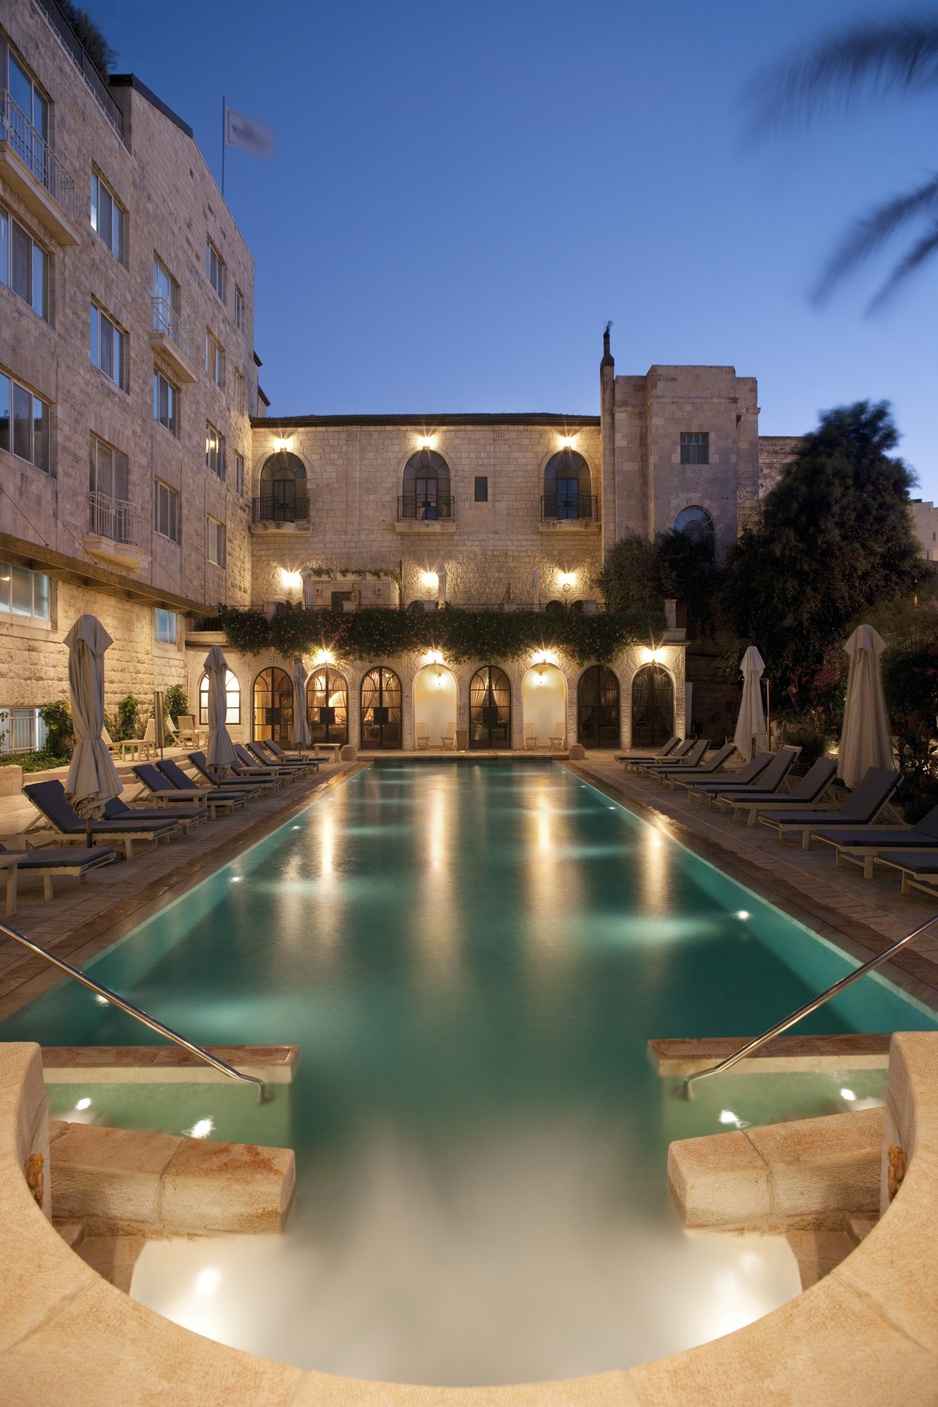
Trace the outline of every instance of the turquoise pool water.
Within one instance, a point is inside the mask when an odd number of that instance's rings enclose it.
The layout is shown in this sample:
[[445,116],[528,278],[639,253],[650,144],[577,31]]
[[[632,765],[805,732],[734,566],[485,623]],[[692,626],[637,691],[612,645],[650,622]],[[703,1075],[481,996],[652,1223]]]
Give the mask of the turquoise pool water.
[[[293,1143],[298,1156],[299,1190],[293,1231],[275,1248],[242,1247],[256,1285],[256,1256],[273,1256],[286,1301],[272,1300],[267,1330],[252,1315],[221,1312],[227,1271],[195,1318],[196,1326],[289,1361],[356,1375],[458,1383],[562,1376],[640,1361],[725,1330],[796,1292],[789,1256],[779,1248],[773,1271],[736,1238],[732,1273],[710,1240],[683,1236],[668,1205],[664,1177],[667,1140],[718,1129],[726,1104],[741,1121],[767,1118],[761,1098],[730,1077],[708,1098],[680,1105],[647,1064],[644,1045],[653,1036],[755,1034],[853,966],[841,954],[554,763],[474,763],[379,763],[357,775],[88,965],[93,975],[202,1044],[298,1042],[304,1051],[296,1083],[263,1109],[208,1086],[193,1096],[220,1136]],[[76,985],[62,985],[0,1027],[0,1037],[56,1044],[140,1044],[147,1033]],[[815,1032],[936,1028],[936,1019],[879,978],[867,978],[804,1025]],[[840,1077],[784,1097],[783,1116],[843,1107]],[[190,1128],[191,1102],[155,1110],[152,1127]]]

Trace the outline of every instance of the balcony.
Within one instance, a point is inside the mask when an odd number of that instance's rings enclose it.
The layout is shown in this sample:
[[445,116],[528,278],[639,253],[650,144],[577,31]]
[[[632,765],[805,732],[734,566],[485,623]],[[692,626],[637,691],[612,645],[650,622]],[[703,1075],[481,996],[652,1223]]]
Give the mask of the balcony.
[[48,233],[61,245],[79,245],[81,241],[80,221],[75,183],[46,141],[28,119],[6,90],[0,90],[0,179],[19,196]]
[[591,530],[598,531],[600,527],[599,512],[599,500],[597,496],[581,495],[564,495],[550,494],[541,496],[539,531],[548,533]]
[[266,494],[252,499],[251,523],[250,532],[257,533],[271,531],[308,532],[310,527],[309,516],[309,499],[305,490],[297,490],[293,481],[284,481],[283,487],[293,491],[288,493]]
[[180,322],[179,316],[166,299],[154,296],[152,330],[150,334],[150,344],[154,351],[158,352],[169,365],[179,383],[190,384],[196,381],[200,362],[192,339]]
[[406,534],[450,534],[455,532],[455,501],[449,493],[437,492],[436,498],[432,500],[427,498],[419,499],[413,494],[405,495],[397,499],[396,532]]
[[146,528],[146,520],[140,509],[129,501],[113,498],[103,493],[92,491],[89,495],[89,532],[82,541],[85,551],[92,557],[106,565],[123,570],[136,571],[148,563],[149,557],[140,550]]

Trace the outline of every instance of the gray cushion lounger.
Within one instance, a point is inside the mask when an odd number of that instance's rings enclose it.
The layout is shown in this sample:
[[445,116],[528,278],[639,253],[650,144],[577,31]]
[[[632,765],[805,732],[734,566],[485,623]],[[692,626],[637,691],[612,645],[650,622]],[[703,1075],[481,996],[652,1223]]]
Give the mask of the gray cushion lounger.
[[143,808],[129,807],[117,796],[105,803],[104,819],[111,820],[127,819],[129,824],[160,823],[173,820],[187,836],[190,827],[205,819],[205,810],[196,811],[165,808]]
[[710,745],[710,739],[697,739],[681,746],[670,759],[659,762],[652,760],[645,762],[634,761],[628,765],[643,775],[653,775],[668,770],[674,771],[697,765],[703,758]]
[[822,827],[828,829],[842,827],[848,822],[852,827],[869,825],[894,793],[901,779],[901,774],[895,770],[883,768],[870,768],[839,811],[835,812],[813,809],[801,811],[782,808],[778,811],[769,806],[758,811],[759,822],[777,828],[781,840],[790,832],[802,834],[802,848],[809,849],[812,834]]
[[43,879],[43,896],[46,901],[53,900],[53,880],[56,875],[78,876],[80,882],[85,882],[87,874],[90,870],[113,862],[117,856],[115,850],[108,846],[87,848],[12,850],[0,843],[0,854],[15,857],[17,867],[7,871],[6,914],[10,916],[16,913],[16,885],[18,873],[36,874]]
[[[725,781],[706,783],[689,793],[699,798],[705,797],[712,808],[718,794],[741,795],[751,794],[758,789],[764,798],[767,794],[770,800],[792,767],[801,749],[795,746],[783,746],[778,751],[758,754],[748,765],[735,774],[730,774]],[[744,774],[749,773],[748,779]]]
[[[24,785],[23,791],[64,839],[78,841],[84,839],[88,832],[87,822],[76,813],[66,798],[63,784],[57,778],[46,781]],[[91,835],[123,842],[126,859],[132,859],[132,845],[134,840],[158,840],[180,833],[175,821],[158,823],[146,822],[137,825],[121,820],[99,820],[91,822]]]
[[220,784],[216,783],[208,766],[207,756],[204,751],[198,750],[188,754],[188,759],[212,789],[217,787],[226,792],[233,792],[239,797],[251,798],[260,795],[264,784],[259,780],[252,780],[243,776],[236,776],[226,773],[220,778]]
[[758,790],[751,793],[735,792],[728,789],[717,794],[716,801],[724,810],[732,809],[734,822],[738,820],[744,812],[748,812],[747,826],[755,826],[758,811],[768,804],[778,801],[775,811],[780,811],[783,806],[795,810],[819,800],[836,775],[837,758],[826,756],[817,760],[805,775],[796,784],[791,791],[781,796],[768,791]]
[[298,764],[318,770],[322,763],[322,759],[317,757],[301,756],[294,754],[287,754],[272,738],[261,741],[261,747],[271,754],[274,760],[286,764]]
[[164,758],[157,765],[157,771],[173,786],[183,792],[194,791],[203,795],[209,805],[243,805],[245,800],[251,793],[242,789],[224,786],[200,787],[195,778],[187,775],[174,760]]
[[694,769],[695,776],[685,778],[679,773],[668,776],[667,784],[673,787],[682,786],[691,794],[708,789],[737,785],[743,786],[762,776],[775,755],[768,751],[757,754],[751,761],[735,772],[727,773],[715,782],[711,774],[721,769],[736,750],[735,744],[725,744],[706,764]]
[[231,810],[234,803],[228,798],[213,795],[209,789],[197,786],[192,779],[188,779],[185,789],[173,783],[151,762],[133,765],[134,774],[152,796],[156,798],[160,806],[166,806],[170,799],[176,807],[189,807],[191,814],[204,813],[207,806],[214,820],[216,809]]
[[262,762],[241,744],[235,744],[235,752],[239,761],[232,766],[236,773],[257,777],[264,781],[275,780],[282,787],[290,780],[295,780],[297,773],[291,768],[281,766],[272,762]]
[[[626,766],[634,762],[652,762],[677,755],[677,751],[682,741],[679,735],[673,735],[664,745],[652,753],[640,753],[630,752],[614,755],[614,760],[622,763]],[[688,751],[691,744],[686,745]]]
[[862,865],[864,879],[872,878],[874,856],[878,850],[938,851],[938,807],[935,807],[912,826],[895,828],[871,827],[858,829],[838,827],[812,832],[810,837],[835,846],[837,866],[846,862]]
[[648,774],[669,786],[683,785],[690,777],[697,780],[710,780],[714,774],[718,772],[732,756],[736,750],[735,743],[725,743],[705,761],[701,760],[691,767],[659,768]]
[[933,898],[938,894],[938,854],[919,853],[915,851],[891,850],[882,854],[875,854],[874,864],[898,870],[901,876],[901,893],[907,897],[913,890],[918,890]]
[[287,772],[296,777],[306,775],[312,770],[318,769],[319,760],[311,761],[296,759],[280,758],[268,753],[262,745],[257,743],[246,743],[243,749],[256,759],[260,766],[272,766],[283,774]]

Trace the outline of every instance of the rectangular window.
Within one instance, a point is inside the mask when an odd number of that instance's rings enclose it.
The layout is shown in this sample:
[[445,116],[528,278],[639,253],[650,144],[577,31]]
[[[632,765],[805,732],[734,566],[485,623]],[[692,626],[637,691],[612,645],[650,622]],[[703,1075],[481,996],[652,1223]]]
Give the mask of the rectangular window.
[[[47,146],[49,134],[49,103],[26,70],[10,52],[6,86],[10,96],[6,138],[17,155],[43,184],[49,186],[51,179],[51,164],[48,158]],[[0,50],[0,63],[3,56]]]
[[90,480],[89,509],[90,531],[116,542],[129,542],[133,540],[133,525],[128,496],[128,460],[125,454],[92,435],[90,439]]
[[239,453],[235,453],[235,491],[239,496],[243,496],[244,492],[244,457]]
[[6,210],[0,207],[0,282],[8,286],[42,318],[48,320],[49,255]]
[[159,371],[155,371],[153,389],[153,413],[154,419],[164,425],[174,436],[179,437],[179,389]]
[[709,464],[709,433],[703,432],[680,432],[680,463],[685,464]]
[[179,331],[180,293],[179,284],[158,257],[154,259],[153,277],[154,330],[166,334],[174,341],[179,342]]
[[91,362],[120,388],[126,391],[127,334],[100,308],[92,302],[90,309],[91,331]]
[[220,299],[224,302],[225,294],[225,264],[218,251],[209,239],[206,248],[206,276]]
[[46,575],[6,563],[0,563],[0,612],[10,613],[16,616],[48,621],[50,617],[51,585],[50,578]]
[[474,485],[474,501],[480,503],[488,502],[488,476],[475,476]]
[[154,608],[154,640],[160,643],[177,644],[177,614],[160,608]]
[[206,429],[206,466],[221,479],[225,480],[225,439],[215,427],[207,422]]
[[48,404],[11,378],[0,372],[0,448],[9,451],[48,473],[50,469],[50,408]]
[[224,524],[210,516],[207,519],[207,554],[209,562],[221,567],[226,566],[226,530]]
[[160,480],[155,480],[155,529],[156,533],[177,543],[181,542],[180,519],[180,495],[174,490]]
[[210,330],[206,331],[206,372],[217,387],[223,388],[225,384],[225,351],[221,344]]
[[97,173],[93,171],[91,179],[91,226],[118,261],[123,262],[126,213],[106,183]]
[[242,290],[236,286],[235,293],[235,318],[236,326],[239,330],[243,330],[244,326],[244,309],[245,311],[244,296]]

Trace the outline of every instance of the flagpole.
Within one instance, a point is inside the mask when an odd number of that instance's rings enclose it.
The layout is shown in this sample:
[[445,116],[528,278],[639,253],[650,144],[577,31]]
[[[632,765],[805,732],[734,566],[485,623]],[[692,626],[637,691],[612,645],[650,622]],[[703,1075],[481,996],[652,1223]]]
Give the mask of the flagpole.
[[226,135],[225,128],[225,115],[226,101],[225,96],[223,93],[222,104],[222,154],[221,177],[221,194],[224,199],[225,181],[225,139]]

